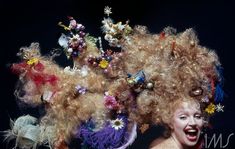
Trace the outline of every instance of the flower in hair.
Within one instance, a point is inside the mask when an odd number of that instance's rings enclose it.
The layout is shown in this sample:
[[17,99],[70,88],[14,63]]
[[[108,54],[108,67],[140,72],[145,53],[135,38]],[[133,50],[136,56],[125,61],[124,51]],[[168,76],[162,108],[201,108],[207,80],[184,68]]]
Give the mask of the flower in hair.
[[27,61],[28,66],[29,65],[32,65],[37,64],[39,60],[37,59],[39,58],[33,58]]
[[223,108],[225,107],[219,103],[220,104],[217,104],[215,108],[217,112],[224,112]]
[[111,14],[111,8],[107,6],[106,6],[104,10],[104,13],[107,14],[108,18],[103,18],[105,19],[101,22],[103,23],[102,29],[105,34],[104,38],[108,41],[110,46],[117,47],[121,47],[120,42],[121,39],[128,39],[127,36],[131,33],[132,29],[128,24],[128,20],[126,23],[127,24],[122,24],[122,22],[117,22],[119,23],[114,24],[113,20],[110,19],[109,14]]
[[75,30],[76,31],[80,31],[85,29],[85,28],[82,24],[78,24],[74,18],[70,16],[68,17],[70,20],[69,29]]
[[67,31],[69,31],[69,34],[65,35],[66,34],[62,34],[58,41],[59,45],[64,48],[64,50],[68,58],[72,57],[73,58],[77,58],[80,54],[86,48],[85,35],[86,35],[83,30],[86,28],[81,24],[78,24],[75,19],[72,18],[74,17],[69,17],[70,21],[70,23],[68,27],[62,24],[60,21],[58,25],[62,27]]
[[111,13],[112,15],[111,7],[107,6],[104,8],[104,15],[105,13],[108,17]]
[[206,96],[202,98],[201,101],[205,103],[208,103],[209,101],[209,100],[208,96]]
[[122,119],[123,118],[118,118],[116,119],[111,121],[111,127],[115,129],[116,130],[122,129],[124,127],[124,123]]
[[77,93],[81,94],[85,94],[86,92],[86,88],[79,85],[78,85],[74,88],[76,88]]
[[104,102],[105,107],[109,109],[117,109],[119,105],[117,101],[116,102],[116,98],[114,96],[108,95],[108,94],[106,91],[104,98],[105,101]]
[[205,110],[208,114],[213,114],[215,112],[216,106],[212,103],[210,103]]
[[103,59],[99,62],[99,66],[102,68],[107,68],[109,64],[107,60]]

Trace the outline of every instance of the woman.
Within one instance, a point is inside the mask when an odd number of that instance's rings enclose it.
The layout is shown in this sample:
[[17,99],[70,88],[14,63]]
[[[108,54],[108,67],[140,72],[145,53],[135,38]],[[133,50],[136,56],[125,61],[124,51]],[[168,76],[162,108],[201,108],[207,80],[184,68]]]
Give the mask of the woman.
[[169,109],[172,115],[171,120],[167,125],[170,129],[170,136],[164,140],[157,139],[150,145],[151,149],[160,149],[162,148],[166,149],[171,148],[178,149],[193,148],[197,148],[199,143],[200,136],[204,122],[203,121],[202,113],[200,107],[199,103],[197,101],[193,100],[192,101],[188,100],[189,101],[177,101],[174,106],[172,110]]

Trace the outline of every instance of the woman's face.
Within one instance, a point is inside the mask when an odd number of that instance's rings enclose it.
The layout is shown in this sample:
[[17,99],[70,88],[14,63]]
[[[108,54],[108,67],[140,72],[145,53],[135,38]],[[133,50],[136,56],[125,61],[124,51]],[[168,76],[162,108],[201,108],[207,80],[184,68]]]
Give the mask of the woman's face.
[[192,146],[196,145],[199,139],[199,138],[203,124],[203,120],[201,114],[200,106],[199,103],[193,102],[182,102],[178,107],[173,114],[172,120],[171,123],[172,132],[171,134],[173,138],[177,141],[179,145],[184,146]]

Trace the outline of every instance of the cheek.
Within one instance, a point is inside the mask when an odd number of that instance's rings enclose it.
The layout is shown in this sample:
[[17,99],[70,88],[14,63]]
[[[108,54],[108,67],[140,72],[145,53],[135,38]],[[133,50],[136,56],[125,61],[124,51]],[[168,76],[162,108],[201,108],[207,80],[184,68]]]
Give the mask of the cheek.
[[173,128],[176,129],[184,129],[185,128],[187,124],[186,120],[175,119],[173,122]]
[[204,124],[203,120],[201,119],[202,120],[197,120],[196,123],[199,128],[202,128]]

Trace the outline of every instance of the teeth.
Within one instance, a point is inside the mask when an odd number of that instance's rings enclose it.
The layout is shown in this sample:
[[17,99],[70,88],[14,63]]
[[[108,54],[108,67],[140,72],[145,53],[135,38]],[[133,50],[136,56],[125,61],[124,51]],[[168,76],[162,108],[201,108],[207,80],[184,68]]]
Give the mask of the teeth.
[[187,132],[195,132],[197,131],[193,129],[191,130],[187,130]]

